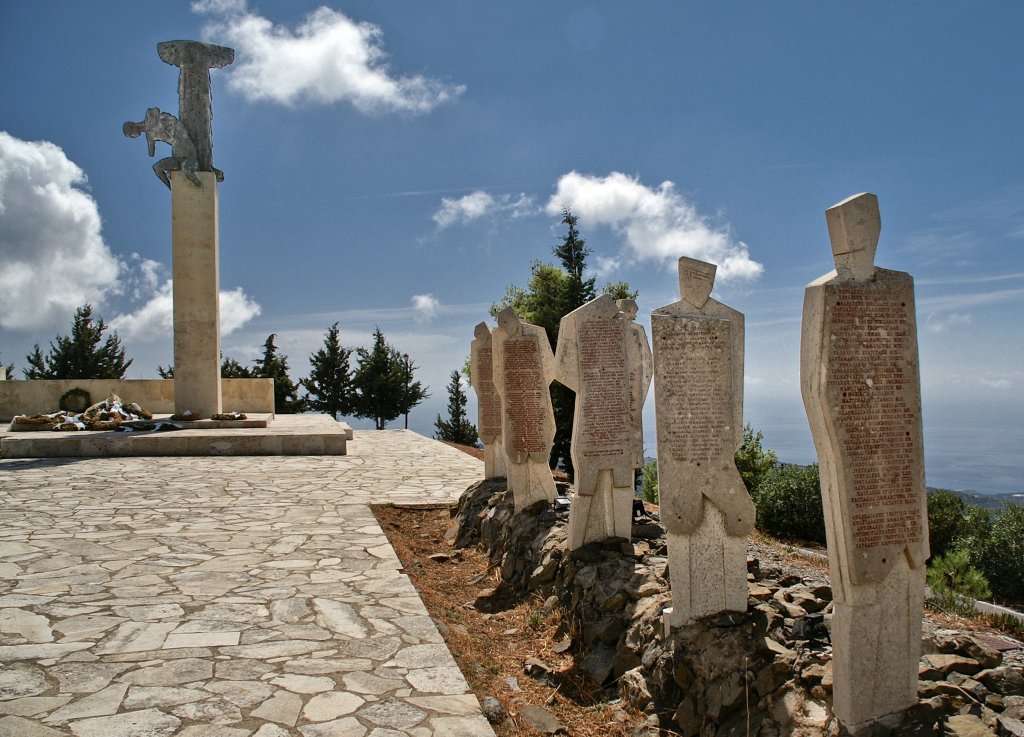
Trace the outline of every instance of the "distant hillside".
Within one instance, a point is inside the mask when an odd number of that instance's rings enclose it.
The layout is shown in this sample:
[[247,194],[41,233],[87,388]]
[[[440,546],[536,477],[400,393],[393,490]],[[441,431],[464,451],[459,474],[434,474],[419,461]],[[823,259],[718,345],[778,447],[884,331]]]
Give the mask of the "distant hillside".
[[[1005,503],[1007,503],[1024,506],[1024,493],[988,494],[984,494],[971,490],[962,491],[956,490],[949,490],[967,503],[976,506],[987,509],[996,510],[1001,509]],[[938,488],[932,487],[926,487],[929,494],[939,490]]]

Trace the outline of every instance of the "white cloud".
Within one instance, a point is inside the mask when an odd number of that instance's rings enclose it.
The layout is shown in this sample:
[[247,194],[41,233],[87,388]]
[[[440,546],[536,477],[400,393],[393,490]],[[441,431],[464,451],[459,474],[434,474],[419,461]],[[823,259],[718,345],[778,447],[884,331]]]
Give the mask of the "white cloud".
[[568,207],[588,225],[607,225],[626,238],[622,256],[626,260],[655,262],[674,269],[679,256],[687,256],[718,264],[717,278],[722,281],[757,278],[762,272],[763,266],[750,258],[747,245],[733,239],[727,227],[715,227],[667,181],[656,188],[647,187],[636,178],[617,172],[601,177],[589,176],[573,171],[561,177],[546,209],[549,214],[559,214],[563,207]]
[[485,191],[479,190],[459,198],[442,198],[441,206],[432,217],[440,230],[458,224],[466,224],[484,217],[506,213],[513,219],[529,216],[538,211],[533,199],[524,193],[516,195],[502,195],[497,198]]
[[87,182],[84,172],[68,158],[60,147],[48,141],[27,142],[0,130],[0,327],[18,330],[39,330],[64,324],[76,308],[87,302],[99,305],[107,294],[117,291],[124,266],[111,252],[101,234],[101,220],[95,200],[82,189]]
[[[173,331],[173,280],[166,280],[141,307],[134,312],[117,316],[110,321],[110,328],[117,331],[122,338],[144,342],[164,339]],[[240,288],[229,291],[221,291],[219,295],[220,305],[221,335],[225,336],[241,328],[253,318],[261,313],[261,307]]]
[[363,113],[398,111],[424,113],[464,93],[465,86],[447,84],[421,75],[393,76],[382,44],[383,34],[378,25],[357,22],[328,7],[321,7],[309,13],[294,30],[271,21],[247,9],[244,0],[204,0],[192,4],[194,12],[212,15],[213,19],[204,29],[204,36],[235,48],[237,52],[235,64],[226,70],[229,88],[254,101],[270,101],[289,106],[302,102],[327,104],[348,102]]
[[968,313],[953,313],[946,315],[934,313],[927,314],[926,322],[927,328],[931,333],[943,333],[952,328],[962,326],[971,325],[973,321],[972,315]]
[[1014,388],[1020,388],[1024,383],[1024,372],[1020,371],[1011,371],[1007,372],[986,372],[985,375],[977,377],[977,382],[982,385],[990,389],[999,390],[1004,390]]
[[428,322],[436,317],[438,310],[441,305],[440,301],[431,294],[425,294],[421,295],[414,295],[411,300],[415,312],[414,319],[418,322]]
[[221,335],[227,335],[239,329],[252,319],[261,314],[262,310],[259,304],[245,294],[244,290],[240,287],[236,287],[233,291],[219,291]]

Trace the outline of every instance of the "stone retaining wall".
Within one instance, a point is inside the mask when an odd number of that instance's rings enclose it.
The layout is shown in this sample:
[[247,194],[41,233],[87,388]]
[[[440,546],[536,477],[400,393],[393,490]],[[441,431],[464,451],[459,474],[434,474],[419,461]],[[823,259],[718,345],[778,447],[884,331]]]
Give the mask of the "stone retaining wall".
[[[517,515],[500,479],[471,486],[459,501],[448,537],[456,546],[481,545],[506,584],[524,593],[548,597],[545,606],[562,608],[579,668],[629,705],[649,715],[649,735],[670,734],[685,737],[833,737],[844,733],[833,714],[830,630],[832,592],[825,572],[810,567],[798,570],[783,561],[776,549],[748,541],[748,611],[714,615],[663,635],[662,609],[670,605],[664,528],[655,514],[634,518],[631,541],[616,538],[566,551],[567,512],[557,512],[541,501]],[[871,728],[870,737],[944,735],[1024,735],[1024,653],[1014,641],[939,628],[926,621],[919,678],[919,701],[913,708]],[[486,596],[480,597],[477,608],[486,606]]]
[[[30,415],[57,411],[60,397],[72,388],[81,388],[89,393],[93,402],[100,402],[113,392],[127,402],[135,402],[153,414],[169,414],[174,412],[174,380],[88,380],[12,380],[0,381],[0,420],[8,421],[15,415]],[[222,379],[222,400],[224,411],[259,412],[274,413],[274,389],[273,378],[254,379]]]

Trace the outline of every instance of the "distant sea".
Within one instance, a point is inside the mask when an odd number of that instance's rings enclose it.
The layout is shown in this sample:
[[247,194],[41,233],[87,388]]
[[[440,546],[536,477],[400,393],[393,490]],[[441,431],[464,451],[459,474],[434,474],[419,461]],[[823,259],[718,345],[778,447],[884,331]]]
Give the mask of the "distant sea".
[[[1024,493],[1024,417],[1009,426],[1005,419],[991,420],[978,412],[970,413],[957,408],[947,409],[926,404],[924,416],[925,470],[927,486],[986,494],[1011,494]],[[811,463],[817,460],[802,408],[776,406],[748,407],[747,422],[764,433],[763,446],[775,451],[781,461],[803,464]]]

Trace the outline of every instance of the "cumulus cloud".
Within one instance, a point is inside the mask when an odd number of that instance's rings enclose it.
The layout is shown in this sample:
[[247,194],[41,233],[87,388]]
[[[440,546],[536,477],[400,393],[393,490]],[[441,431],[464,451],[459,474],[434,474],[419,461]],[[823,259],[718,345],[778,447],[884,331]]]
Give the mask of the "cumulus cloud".
[[[714,225],[676,190],[673,182],[667,181],[655,188],[644,185],[636,178],[617,172],[602,177],[585,175],[574,171],[561,177],[546,209],[549,214],[558,214],[565,206],[589,225],[607,225],[623,236],[626,242],[621,255],[625,261],[650,261],[663,264],[667,268],[674,268],[679,257],[686,256],[718,264],[717,278],[722,281],[757,278],[762,272],[763,266],[750,258],[747,245],[733,238],[727,227]],[[605,266],[618,265],[613,258]]]
[[428,322],[436,317],[438,310],[441,305],[440,301],[431,294],[425,294],[421,295],[414,295],[411,300],[414,311],[414,317],[417,322]]
[[268,101],[290,106],[302,102],[326,104],[347,102],[363,113],[394,112],[425,113],[460,96],[465,86],[448,84],[420,75],[396,76],[388,66],[381,29],[374,24],[355,21],[329,7],[321,7],[311,12],[293,29],[276,24],[248,9],[243,0],[202,0],[192,4],[193,11],[212,16],[204,31],[205,36],[235,48],[237,52],[235,64],[226,70],[229,87],[251,101]]
[[[173,331],[173,282],[169,278],[155,291],[145,304],[133,312],[116,316],[110,322],[110,328],[117,331],[121,337],[131,340],[145,342],[163,339]],[[239,329],[252,319],[261,313],[261,307],[240,288],[229,291],[219,291],[220,307],[221,335],[225,336]]]
[[532,198],[523,193],[516,195],[502,195],[495,197],[486,191],[478,190],[459,198],[442,198],[442,205],[432,217],[440,230],[458,224],[466,224],[486,216],[495,216],[503,213],[514,219],[527,216],[538,211]]
[[88,183],[84,172],[68,158],[60,147],[48,141],[28,142],[0,130],[0,324],[3,328],[30,331],[63,325],[76,308],[87,302],[99,305],[108,293],[117,291],[120,276],[125,267],[112,253],[101,235],[101,220],[96,201],[82,189]]

